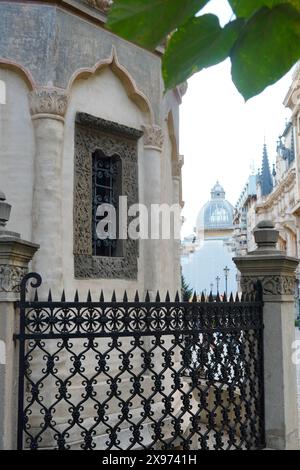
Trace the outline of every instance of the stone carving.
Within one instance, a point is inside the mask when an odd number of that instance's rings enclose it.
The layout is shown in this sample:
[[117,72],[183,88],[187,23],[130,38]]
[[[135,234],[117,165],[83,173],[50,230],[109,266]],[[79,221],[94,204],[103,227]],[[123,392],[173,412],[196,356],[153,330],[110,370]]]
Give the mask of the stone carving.
[[181,177],[181,173],[184,162],[184,158],[182,155],[178,155],[177,159],[172,161],[172,176],[176,178],[180,178]]
[[[295,295],[295,280],[294,276],[284,276],[268,275],[270,276],[257,277],[256,280],[261,282],[264,295]],[[253,293],[254,289],[254,278],[250,276],[242,276],[241,281],[241,288],[243,293],[248,294]]]
[[0,265],[0,292],[11,292],[20,293],[20,283],[22,279],[27,273],[28,269],[24,267],[13,266],[7,265]]
[[179,85],[178,86],[178,90],[180,94],[181,98],[182,97],[186,94],[188,87],[188,82],[186,81],[184,82],[183,82]]
[[145,147],[150,147],[162,150],[163,145],[164,141],[164,136],[162,128],[156,125],[152,125],[154,126],[143,126],[144,134],[144,143]]
[[68,101],[68,94],[64,90],[54,89],[48,89],[40,88],[42,89],[37,89],[29,93],[29,97],[30,109],[31,115],[46,114],[54,115],[64,117],[67,109]]
[[91,6],[100,10],[106,13],[109,10],[113,3],[113,0],[83,0],[83,1]]
[[137,279],[138,242],[130,239],[123,241],[123,257],[98,257],[92,255],[92,154],[100,148],[107,156],[119,155],[122,162],[122,195],[127,196],[129,206],[138,202],[138,178],[137,155],[137,138],[142,137],[142,132],[81,113],[78,113],[76,120],[75,145],[74,205],[74,255],[75,277],[80,279],[91,278],[104,278]]

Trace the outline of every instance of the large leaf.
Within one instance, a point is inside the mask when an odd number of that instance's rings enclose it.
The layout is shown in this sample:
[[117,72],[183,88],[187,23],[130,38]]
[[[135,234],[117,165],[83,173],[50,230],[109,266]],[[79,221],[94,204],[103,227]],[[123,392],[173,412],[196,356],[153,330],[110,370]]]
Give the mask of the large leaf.
[[246,100],[263,91],[267,86],[273,84],[285,74],[294,64],[300,57],[300,13],[291,6],[284,4],[271,9],[265,8],[258,11],[246,24],[241,35],[234,48],[231,55],[232,67],[232,75],[234,83]]
[[228,24],[222,29],[216,16],[211,14],[201,16],[191,19],[179,28],[172,36],[170,40],[163,59],[163,74],[166,88],[169,89],[182,82],[196,72],[202,69],[216,64],[224,60],[229,54],[232,47],[237,39],[240,30],[244,23],[244,20],[236,20]]
[[291,4],[295,7],[300,9],[300,0],[228,0],[236,16],[241,17],[247,18],[251,16],[254,12],[263,7],[272,8],[280,4],[287,3]]
[[115,0],[108,16],[107,26],[117,34],[142,46],[154,49],[168,34],[189,18],[195,15],[209,0]]

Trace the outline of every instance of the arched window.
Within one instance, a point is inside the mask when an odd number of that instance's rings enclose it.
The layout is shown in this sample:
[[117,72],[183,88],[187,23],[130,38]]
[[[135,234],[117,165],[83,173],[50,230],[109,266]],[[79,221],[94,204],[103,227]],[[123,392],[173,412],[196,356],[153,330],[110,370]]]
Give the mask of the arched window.
[[6,103],[6,85],[4,81],[2,80],[0,80],[0,105],[5,105]]

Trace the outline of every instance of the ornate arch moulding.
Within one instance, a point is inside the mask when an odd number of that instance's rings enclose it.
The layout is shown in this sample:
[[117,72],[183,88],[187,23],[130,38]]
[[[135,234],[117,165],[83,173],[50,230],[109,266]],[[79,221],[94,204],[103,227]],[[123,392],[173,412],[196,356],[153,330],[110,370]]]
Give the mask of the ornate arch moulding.
[[82,78],[86,78],[99,72],[105,67],[109,67],[122,83],[124,86],[128,96],[148,117],[149,121],[149,124],[154,125],[154,113],[150,101],[146,95],[141,91],[138,88],[135,81],[126,68],[121,64],[120,64],[115,46],[112,46],[111,56],[98,62],[91,68],[80,68],[72,75],[67,88],[69,92],[75,80]]
[[0,57],[0,68],[5,68],[13,71],[23,79],[26,83],[30,91],[34,90],[36,86],[35,82],[32,75],[27,68],[26,68],[22,65],[16,62],[6,59]]

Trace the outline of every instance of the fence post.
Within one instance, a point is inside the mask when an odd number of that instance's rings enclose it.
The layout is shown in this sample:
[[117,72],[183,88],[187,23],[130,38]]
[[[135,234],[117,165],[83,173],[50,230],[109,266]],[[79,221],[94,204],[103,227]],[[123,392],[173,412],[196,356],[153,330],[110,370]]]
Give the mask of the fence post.
[[18,372],[18,346],[14,341],[13,336],[18,327],[17,322],[17,310],[15,302],[19,300],[19,290],[20,282],[23,277],[28,271],[28,265],[38,248],[38,245],[22,240],[18,233],[8,231],[4,228],[10,216],[11,206],[5,200],[5,196],[0,190],[0,449],[5,449],[7,450],[16,448],[17,426],[17,416],[16,412],[17,408]]
[[264,304],[263,312],[264,326],[264,371],[266,444],[268,448],[290,450],[299,448],[297,400],[296,366],[293,362],[292,357],[294,352],[293,347],[295,339],[295,322],[294,299],[296,278],[295,273],[299,260],[287,256],[276,248],[279,233],[274,227],[273,223],[269,221],[263,221],[258,224],[254,230],[254,235],[257,246],[256,250],[243,257],[233,258],[241,274],[241,288],[244,293],[249,293],[255,288],[255,284],[259,281],[262,289]]

